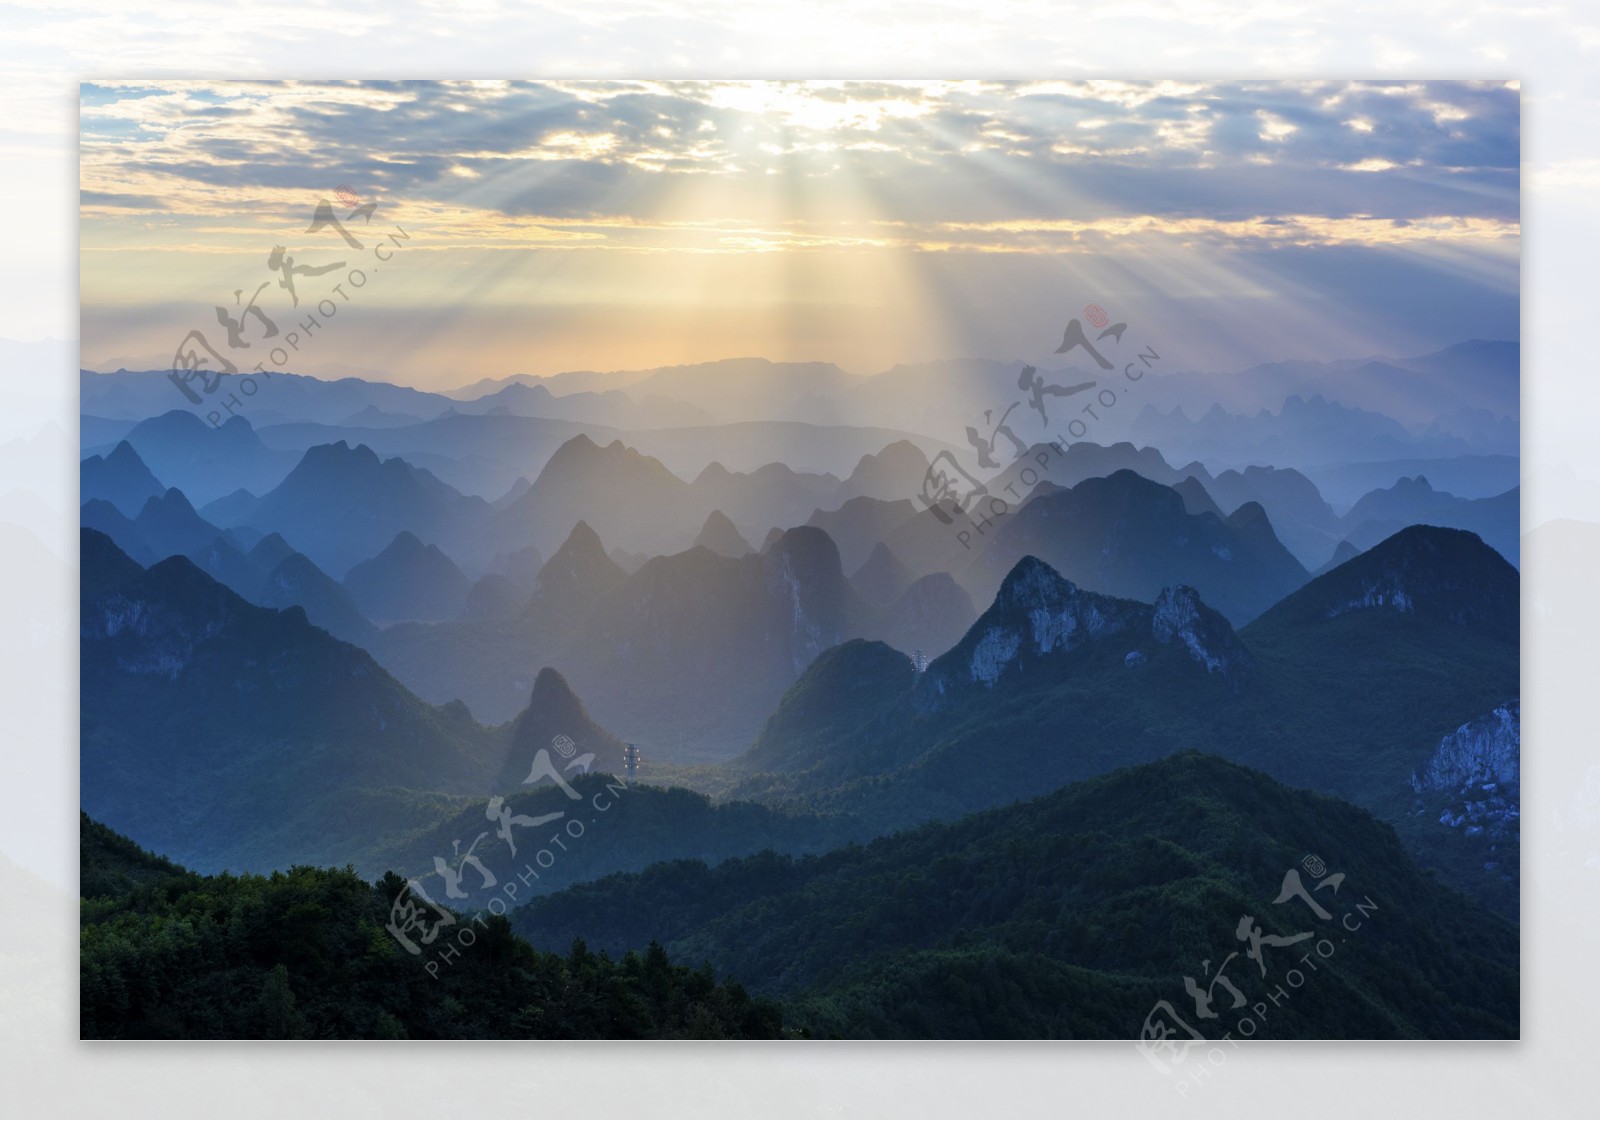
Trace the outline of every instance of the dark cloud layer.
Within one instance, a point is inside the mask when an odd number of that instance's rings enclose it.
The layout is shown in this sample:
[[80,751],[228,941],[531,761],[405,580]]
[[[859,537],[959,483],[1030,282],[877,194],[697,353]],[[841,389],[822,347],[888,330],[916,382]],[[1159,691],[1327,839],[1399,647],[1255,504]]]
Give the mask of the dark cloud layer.
[[[1127,216],[1232,218],[1281,214],[1475,217],[1514,222],[1518,213],[1519,95],[1513,88],[1463,83],[1360,85],[1210,84],[1168,92],[1006,83],[922,89],[887,83],[852,83],[839,87],[784,87],[751,95],[709,84],[527,83],[492,89],[430,83],[360,83],[296,89],[287,100],[262,87],[207,86],[216,95],[178,118],[149,113],[131,134],[125,119],[96,115],[108,105],[151,103],[148,90],[96,91],[85,103],[84,142],[112,147],[125,170],[235,188],[308,186],[348,180],[393,197],[487,207],[514,215],[645,217],[693,176],[748,181],[770,173],[818,178],[847,173],[856,181],[892,183],[899,217],[913,221],[991,222],[1022,218]],[[167,141],[177,128],[193,130],[178,159]],[[530,186],[528,173],[547,161],[557,165]]]

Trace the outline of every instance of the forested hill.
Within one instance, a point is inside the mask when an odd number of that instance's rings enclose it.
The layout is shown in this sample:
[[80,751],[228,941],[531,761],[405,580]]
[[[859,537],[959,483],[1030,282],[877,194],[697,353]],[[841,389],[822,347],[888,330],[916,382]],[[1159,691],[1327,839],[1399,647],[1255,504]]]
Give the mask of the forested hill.
[[[605,879],[534,901],[516,914],[517,929],[539,945],[558,945],[578,934],[616,954],[658,938],[675,957],[710,963],[755,989],[787,998],[791,1024],[816,1034],[889,1037],[1132,1037],[1159,999],[1187,1009],[1185,975],[1207,984],[1201,962],[1222,963],[1250,1004],[1282,982],[1299,993],[1252,1028],[1268,1038],[1514,1038],[1518,1031],[1517,932],[1510,924],[1418,871],[1390,827],[1348,803],[1282,786],[1262,774],[1210,756],[1187,753],[1089,780],[1034,800],[803,859],[766,854],[713,867],[687,860]],[[1301,863],[1314,855],[1345,877],[1316,892],[1327,920],[1296,899],[1275,904],[1292,869],[1310,892],[1318,881]],[[1315,938],[1266,951],[1260,972],[1236,932],[1247,915],[1269,941],[1315,931]],[[1323,938],[1329,957],[1302,990],[1285,974]],[[1220,1019],[1201,1024],[1215,1038],[1238,1018],[1219,983]]]
[[501,918],[487,916],[451,963],[432,974],[387,931],[393,897],[405,884],[393,875],[373,886],[349,872],[301,867],[268,876],[201,876],[145,852],[132,842],[82,815],[81,1037],[85,1038],[520,1038],[773,1037],[783,1030],[779,1006],[718,979],[708,970],[673,965],[658,945],[614,960],[574,942],[564,954],[536,951]]

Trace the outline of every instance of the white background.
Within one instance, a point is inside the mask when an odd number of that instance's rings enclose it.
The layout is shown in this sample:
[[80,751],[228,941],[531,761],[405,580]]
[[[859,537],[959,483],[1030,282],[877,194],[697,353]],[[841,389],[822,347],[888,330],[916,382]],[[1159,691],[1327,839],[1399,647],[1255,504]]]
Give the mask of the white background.
[[[1600,8],[1593,4],[1431,2],[1253,3],[1217,0],[1085,4],[890,2],[551,3],[305,2],[207,4],[186,0],[29,0],[0,7],[0,340],[0,370],[0,517],[31,532],[0,534],[0,689],[6,725],[0,744],[0,1081],[0,1110],[19,1116],[910,1116],[1593,1116],[1600,883],[1600,765],[1591,715],[1600,655],[1600,523],[1600,469],[1595,403],[1596,199],[1600,197]],[[304,1045],[79,1043],[76,1038],[76,96],[80,78],[153,77],[1271,77],[1520,78],[1524,91],[1524,1041],[1497,1045],[1305,1043],[1243,1046],[1185,1095],[1126,1044],[618,1044]]]

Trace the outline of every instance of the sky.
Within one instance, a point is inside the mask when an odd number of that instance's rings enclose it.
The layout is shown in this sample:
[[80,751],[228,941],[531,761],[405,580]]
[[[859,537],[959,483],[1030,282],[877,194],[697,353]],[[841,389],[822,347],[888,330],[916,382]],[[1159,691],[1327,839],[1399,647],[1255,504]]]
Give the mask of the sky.
[[[1332,13],[1295,5],[1176,0],[1155,13],[1146,5],[1012,3],[984,8],[874,0],[768,3],[714,0],[684,6],[629,0],[599,5],[546,0],[438,6],[427,0],[292,0],[220,10],[188,0],[23,0],[6,8],[0,75],[0,182],[12,207],[0,301],[0,336],[65,340],[62,361],[11,364],[0,347],[0,387],[52,401],[31,411],[70,432],[76,420],[77,265],[78,81],[86,76],[452,73],[852,74],[1227,73],[1525,76],[1528,249],[1525,354],[1528,454],[1600,480],[1600,444],[1592,436],[1600,385],[1588,375],[1593,261],[1600,236],[1593,199],[1600,185],[1599,9],[1592,5],[1461,4],[1458,0],[1349,0]],[[1467,1101],[1509,1101],[1533,1085],[1552,1103],[1586,1068],[1583,1035],[1562,1030],[1583,1012],[1583,986],[1568,986],[1570,998],[1532,1002],[1529,1019],[1567,1050],[1523,1052],[1518,1070],[1485,1063],[1463,1079],[1435,1054],[1346,1083],[1437,1106],[1441,1080],[1416,1076],[1425,1062]],[[9,754],[4,789],[17,793],[0,822],[5,855],[67,888],[76,882],[76,818],[56,811],[77,804],[76,754],[39,750]],[[21,646],[4,694],[35,743],[69,742],[77,719],[75,645],[64,638],[53,646]],[[784,1070],[757,1070],[809,1102],[818,1087],[865,1086],[895,1104],[921,1085],[923,1100],[983,1103],[994,1096],[984,1072],[935,1060],[912,1081],[874,1064],[803,1080]],[[1579,693],[1546,688],[1546,729],[1547,762],[1533,774],[1560,807],[1593,762],[1584,733],[1592,714]],[[157,356],[253,276],[265,247],[253,240],[219,290],[185,289],[169,322],[146,334],[105,331],[91,308],[83,326],[111,353],[141,341]],[[688,1086],[694,1072],[667,1063],[637,1081],[572,1076],[570,1057],[545,1087],[576,1109],[593,1107],[598,1092],[621,1113],[644,1108],[618,1097],[632,1084]],[[65,453],[36,456],[19,475],[61,510],[60,549],[69,557],[76,539],[77,469]],[[260,1086],[249,1060],[224,1061],[176,1082],[145,1066],[128,1074],[199,1103],[217,1085]],[[1131,1093],[1146,1093],[1151,1111],[1172,1095],[1164,1083],[1138,1088],[1109,1064],[1068,1071],[1088,1101],[1124,1109]],[[40,1086],[96,1089],[110,1083],[83,1075],[81,1048],[29,1052]],[[58,618],[70,618],[76,582],[36,565],[11,583]],[[1586,906],[1528,926],[1534,939],[1594,928],[1595,893],[1563,891],[1556,902]],[[1315,1056],[1258,1073],[1261,1102],[1280,1100],[1319,1073]],[[459,1100],[459,1070],[450,1079],[385,1080],[375,1069],[362,1085],[454,1104]],[[1527,526],[1561,516],[1600,519],[1593,502],[1579,510],[1548,485],[1527,489]],[[70,1009],[74,960],[69,951],[29,975],[61,978],[45,1011]],[[343,1086],[312,1075],[274,1082],[316,1102]],[[1535,631],[1550,664],[1582,664],[1581,646],[1549,648],[1547,631]],[[1045,1102],[1060,1079],[1022,1071],[1019,1083]],[[51,928],[63,936],[42,943],[68,947],[77,912],[69,908]],[[305,225],[299,206],[266,236],[269,242]],[[122,301],[130,292],[85,270],[81,279]],[[717,1082],[736,1106],[750,1079]],[[1569,612],[1571,634],[1587,636],[1583,612]],[[1501,283],[1492,290],[1495,316],[1510,297]],[[326,191],[330,175],[307,178],[310,192]],[[6,396],[5,422],[20,414],[18,398]],[[1581,551],[1555,552],[1581,566]],[[25,1085],[23,1099],[48,1100]]]
[[1181,369],[1237,369],[1265,360],[1422,354],[1468,338],[1520,338],[1520,92],[1515,82],[768,82],[608,81],[398,83],[155,81],[84,83],[80,114],[82,361],[93,368],[166,367],[189,334],[235,366],[383,377],[432,389],[521,372],[641,368],[747,355],[832,362],[864,375],[901,363],[964,356],[1039,362],[1050,355],[1067,320],[1096,303],[1165,345]]

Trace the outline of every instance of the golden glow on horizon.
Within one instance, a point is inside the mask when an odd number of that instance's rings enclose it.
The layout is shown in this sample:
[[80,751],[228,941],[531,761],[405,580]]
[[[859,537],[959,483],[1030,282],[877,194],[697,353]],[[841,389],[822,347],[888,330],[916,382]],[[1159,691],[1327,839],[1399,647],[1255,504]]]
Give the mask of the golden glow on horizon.
[[[406,229],[405,268],[386,273],[377,306],[404,314],[366,365],[429,381],[451,367],[482,373],[655,365],[747,354],[836,361],[861,370],[996,347],[986,328],[995,264],[1015,262],[1017,293],[1048,282],[1101,291],[1108,264],[1146,289],[1218,299],[1281,299],[1290,289],[1246,253],[1347,247],[1395,252],[1502,282],[1521,235],[1516,218],[1472,214],[1297,210],[1207,214],[1140,204],[1117,186],[1135,171],[1153,185],[1171,168],[1191,175],[1250,167],[1275,174],[1308,130],[1275,104],[1244,117],[1264,150],[1226,158],[1217,97],[1208,83],[1048,82],[654,82],[452,83],[400,86],[145,81],[99,84],[82,108],[82,291],[86,355],[139,353],[162,334],[130,314],[139,308],[192,307],[201,315],[262,275],[266,251],[282,243],[311,260],[343,254],[336,241],[303,233],[310,209],[346,175],[379,205],[371,230]],[[1471,112],[1421,85],[1329,87],[1297,86],[1347,144],[1380,134],[1369,90],[1447,130],[1471,122]],[[1313,161],[1319,184],[1373,184],[1417,169],[1376,154]],[[325,133],[345,144],[357,171],[303,171],[287,159]],[[1282,311],[1274,328],[1299,347],[1310,335],[1353,345],[1356,331]],[[347,136],[332,124],[350,115],[369,124]],[[501,119],[494,114],[516,97],[527,101]]]

